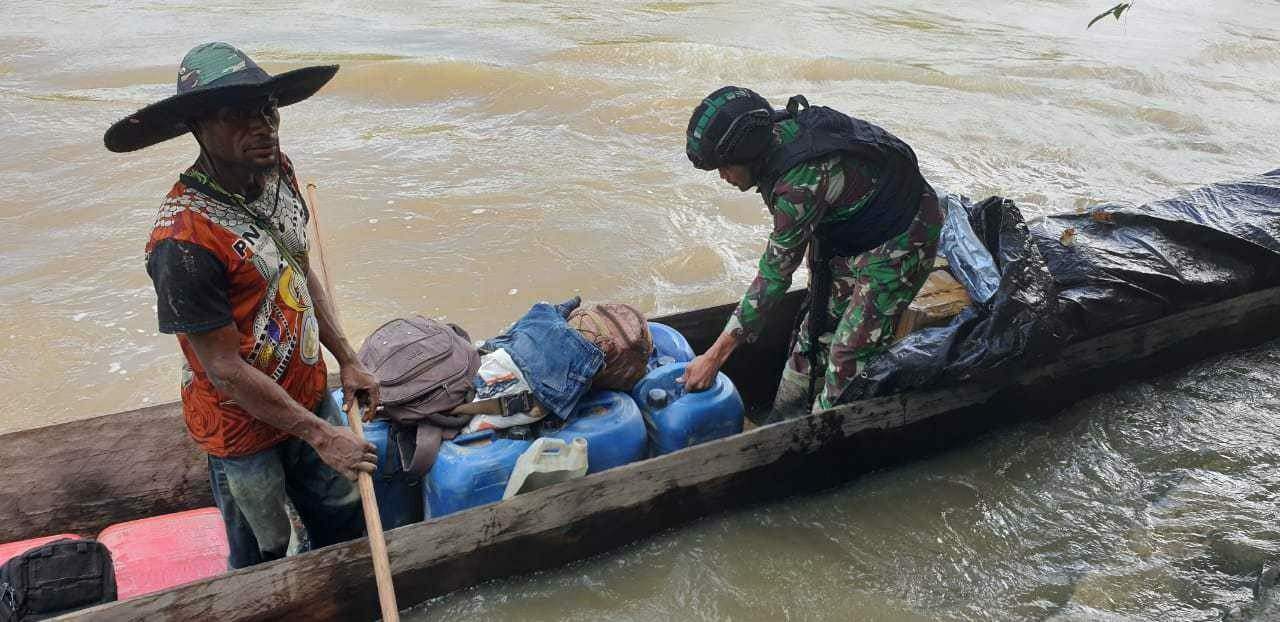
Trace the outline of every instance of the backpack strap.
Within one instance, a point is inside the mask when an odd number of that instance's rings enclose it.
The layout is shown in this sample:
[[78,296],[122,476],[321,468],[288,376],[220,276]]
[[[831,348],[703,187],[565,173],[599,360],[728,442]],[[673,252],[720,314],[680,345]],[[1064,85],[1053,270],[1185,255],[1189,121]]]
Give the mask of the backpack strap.
[[804,95],[798,94],[789,98],[785,110],[786,114],[784,118],[795,118],[799,111],[803,108],[807,109],[809,106],[807,99]]
[[[828,241],[821,236],[814,236],[810,242],[808,262],[811,276],[806,299],[809,349],[806,355],[809,365],[807,397],[807,404],[811,409],[817,397],[817,382],[820,377],[825,377],[826,368],[819,369],[820,358],[821,338],[827,329],[827,319],[833,283],[833,275],[830,263],[831,255]],[[830,356],[828,348],[828,361]]]
[[24,593],[20,593],[16,584],[18,578],[6,576],[0,578],[0,616],[7,620],[11,615],[13,620],[21,620],[27,613]]
[[453,409],[449,414],[454,415],[467,415],[471,416],[483,414],[506,416],[520,413],[531,412],[542,409],[531,391],[522,391],[517,393],[469,402]]
[[[442,442],[456,432],[456,428],[446,429],[434,423],[431,416],[414,426],[394,425],[395,443],[398,448],[402,469],[416,477],[423,477],[434,465]],[[523,392],[467,403],[441,415],[460,420],[483,414],[506,416],[519,413],[543,411],[531,392]]]
[[423,477],[433,466],[444,438],[443,428],[423,422],[412,428],[402,428],[398,426],[394,426],[397,431],[396,442],[399,450],[402,469],[418,478]]
[[[519,413],[542,411],[541,407],[529,391],[480,400],[461,405],[448,412],[426,417],[415,426],[393,425],[402,469],[416,477],[423,477],[434,465],[441,445],[447,434],[446,429],[436,423],[463,423],[472,416],[483,414],[506,416]],[[449,432],[454,432],[457,426],[449,426]]]

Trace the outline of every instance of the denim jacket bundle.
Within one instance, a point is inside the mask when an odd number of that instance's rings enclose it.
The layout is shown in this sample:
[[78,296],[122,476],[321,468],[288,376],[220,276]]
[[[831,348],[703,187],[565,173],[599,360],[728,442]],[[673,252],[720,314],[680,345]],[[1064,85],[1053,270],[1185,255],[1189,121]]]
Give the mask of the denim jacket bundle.
[[542,302],[536,304],[519,320],[500,335],[486,341],[481,347],[482,354],[504,349],[521,371],[536,402],[550,414],[563,419],[567,419],[604,364],[605,356],[601,349],[589,342],[567,322],[568,315],[581,304],[577,297],[559,305]]

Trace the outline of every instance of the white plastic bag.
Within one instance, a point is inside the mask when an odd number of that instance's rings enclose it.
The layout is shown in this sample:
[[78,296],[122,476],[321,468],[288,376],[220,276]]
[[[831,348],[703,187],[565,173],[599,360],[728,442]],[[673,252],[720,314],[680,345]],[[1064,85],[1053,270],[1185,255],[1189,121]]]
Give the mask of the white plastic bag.
[[[477,399],[485,399],[529,390],[529,386],[518,367],[505,349],[498,349],[493,352],[482,356],[477,375],[479,382],[477,388]],[[514,380],[515,384],[507,385]]]
[[[531,390],[523,375],[510,356],[503,348],[481,357],[481,364],[476,379],[477,392],[475,401],[526,392]],[[475,415],[463,430],[463,435],[488,429],[503,429],[515,426],[531,424],[543,418],[546,414],[517,413],[506,416],[490,415]]]

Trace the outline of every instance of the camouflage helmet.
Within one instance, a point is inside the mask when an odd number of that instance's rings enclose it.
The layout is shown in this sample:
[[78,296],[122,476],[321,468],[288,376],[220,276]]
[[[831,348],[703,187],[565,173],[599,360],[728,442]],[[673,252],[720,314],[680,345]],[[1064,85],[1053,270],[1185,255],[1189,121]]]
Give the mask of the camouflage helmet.
[[763,156],[768,149],[772,136],[773,110],[768,101],[750,89],[733,86],[725,86],[711,93],[693,110],[686,133],[686,155],[696,168],[707,170],[713,170],[725,164],[748,164]]

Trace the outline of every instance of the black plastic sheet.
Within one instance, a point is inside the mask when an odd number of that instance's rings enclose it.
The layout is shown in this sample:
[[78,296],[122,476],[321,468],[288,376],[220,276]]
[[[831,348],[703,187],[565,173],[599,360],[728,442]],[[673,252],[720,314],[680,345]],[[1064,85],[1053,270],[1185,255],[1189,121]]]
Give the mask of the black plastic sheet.
[[1099,205],[1083,213],[1051,216],[1027,223],[1012,201],[994,196],[976,204],[962,201],[975,234],[995,259],[1001,277],[998,291],[987,302],[973,304],[946,326],[918,331],[895,344],[846,389],[842,402],[964,382],[997,383],[1014,370],[1049,358],[1070,343],[1280,284],[1280,169],[1251,178],[1208,186],[1176,197],[1139,206],[1117,203]]

